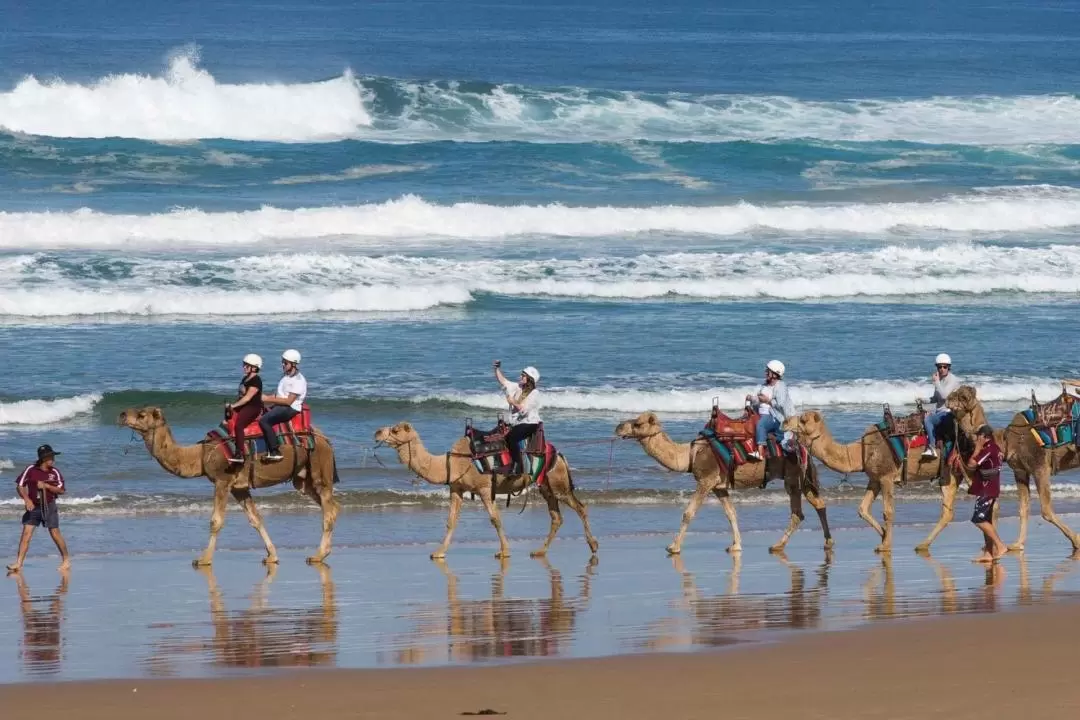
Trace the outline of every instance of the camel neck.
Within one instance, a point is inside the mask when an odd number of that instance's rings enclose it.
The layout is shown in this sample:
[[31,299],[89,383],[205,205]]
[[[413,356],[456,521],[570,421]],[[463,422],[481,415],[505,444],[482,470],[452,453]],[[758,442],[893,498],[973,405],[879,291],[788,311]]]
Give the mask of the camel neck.
[[420,477],[431,484],[448,484],[447,467],[447,455],[433,456],[428,452],[419,437],[396,448],[400,461]]
[[846,445],[838,444],[827,427],[823,424],[821,430],[821,434],[808,445],[812,455],[821,461],[833,471],[846,473],[863,471],[862,452],[862,439]]
[[204,475],[203,464],[203,445],[181,446],[177,444],[168,425],[163,424],[143,434],[144,441],[152,457],[166,470],[172,474],[181,477],[199,477]]
[[646,453],[670,470],[684,472],[689,471],[691,447],[691,443],[675,443],[663,430],[652,435],[639,440]]

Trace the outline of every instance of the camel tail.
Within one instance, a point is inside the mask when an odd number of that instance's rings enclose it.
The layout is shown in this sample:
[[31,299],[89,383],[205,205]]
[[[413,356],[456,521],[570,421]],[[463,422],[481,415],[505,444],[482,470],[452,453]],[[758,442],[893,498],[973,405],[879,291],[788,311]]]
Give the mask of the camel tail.
[[334,457],[332,461],[333,477],[333,484],[336,484],[340,482],[339,476],[336,463],[336,457]]
[[575,488],[570,466],[564,455],[560,452],[557,457],[562,460],[566,467],[568,480],[569,490],[572,494]]

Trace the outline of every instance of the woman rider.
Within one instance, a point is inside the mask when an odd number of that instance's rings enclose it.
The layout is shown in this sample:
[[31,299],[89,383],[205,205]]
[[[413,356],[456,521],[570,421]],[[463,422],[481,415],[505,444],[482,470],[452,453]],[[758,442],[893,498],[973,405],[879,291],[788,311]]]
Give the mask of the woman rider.
[[517,384],[508,380],[500,370],[501,362],[497,359],[493,364],[495,376],[503,389],[510,408],[509,424],[511,428],[505,440],[512,459],[510,468],[506,468],[506,474],[515,475],[525,471],[521,455],[520,443],[533,435],[538,428],[541,421],[539,413],[540,407],[540,394],[536,387],[541,375],[535,367],[530,366],[523,369]]
[[234,438],[237,454],[229,459],[230,463],[243,464],[245,451],[244,432],[246,427],[258,419],[263,409],[262,396],[263,384],[259,373],[263,363],[262,358],[256,354],[246,354],[242,360],[244,374],[239,385],[237,400],[226,405],[226,414],[235,415],[234,424]]
[[768,434],[773,433],[779,436],[784,420],[795,415],[795,409],[783,379],[785,372],[785,365],[778,360],[770,360],[766,366],[764,385],[760,387],[756,396],[747,395],[748,405],[756,409],[760,416],[757,423],[755,437],[757,450],[747,455],[754,460],[764,460]]

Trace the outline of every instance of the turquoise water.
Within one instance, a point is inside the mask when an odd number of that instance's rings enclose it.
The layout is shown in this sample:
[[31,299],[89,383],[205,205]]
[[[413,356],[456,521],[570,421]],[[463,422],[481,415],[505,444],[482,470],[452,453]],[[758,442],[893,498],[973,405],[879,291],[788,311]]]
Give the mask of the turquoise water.
[[[771,357],[785,360],[796,403],[825,410],[838,438],[853,438],[890,404],[897,409],[928,393],[932,357],[949,351],[960,376],[977,384],[995,422],[1002,423],[1035,391],[1046,400],[1077,370],[1071,333],[1080,289],[1080,102],[1076,98],[1080,18],[1069,3],[884,3],[710,3],[688,0],[658,8],[642,3],[404,2],[359,7],[346,3],[149,4],[123,10],[97,1],[64,11],[64,31],[57,31],[55,2],[17,9],[0,43],[0,341],[7,371],[0,395],[0,471],[9,475],[44,440],[59,448],[71,489],[65,514],[103,526],[74,538],[76,550],[103,552],[128,543],[187,549],[202,543],[209,488],[167,477],[112,421],[128,405],[160,404],[183,442],[193,442],[215,425],[244,353],[301,349],[317,423],[336,440],[347,524],[363,529],[366,513],[423,510],[388,529],[396,542],[431,542],[441,536],[441,494],[415,485],[390,455],[370,456],[375,428],[409,418],[435,450],[460,436],[466,418],[489,423],[500,407],[489,362],[541,368],[548,435],[568,455],[585,498],[599,508],[598,533],[673,531],[690,482],[659,470],[634,444],[608,444],[617,421],[654,409],[678,438],[691,438],[715,399],[734,411]],[[781,492],[742,494],[746,527],[770,530],[786,523]],[[924,522],[936,513],[934,487],[905,490],[901,521]],[[157,534],[105,520],[163,512],[174,518]],[[1067,474],[1054,485],[1068,512],[1076,511],[1080,489]],[[308,512],[301,500],[283,491],[263,501],[274,511]],[[829,498],[844,504],[860,494],[826,473]],[[18,503],[0,500],[0,515],[15,519]],[[525,516],[546,523],[535,503]]]

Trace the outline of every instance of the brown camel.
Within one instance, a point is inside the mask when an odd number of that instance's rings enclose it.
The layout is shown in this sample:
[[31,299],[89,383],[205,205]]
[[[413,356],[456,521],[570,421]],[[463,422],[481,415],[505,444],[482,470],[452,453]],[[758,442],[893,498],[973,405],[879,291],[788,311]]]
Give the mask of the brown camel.
[[[841,445],[834,440],[820,411],[809,411],[785,421],[784,429],[794,432],[800,443],[829,468],[840,473],[864,472],[869,479],[866,491],[857,514],[881,536],[881,543],[875,548],[876,552],[891,552],[895,506],[895,488],[904,473],[909,480],[929,482],[944,471],[945,481],[942,487],[942,509],[938,522],[921,544],[916,546],[917,552],[927,552],[938,535],[954,517],[954,502],[962,477],[951,469],[941,469],[941,458],[923,458],[921,452],[910,452],[906,459],[906,468],[896,461],[886,439],[875,426],[871,426],[853,443]],[[882,496],[884,528],[869,514],[873,502],[880,492]]]
[[[621,438],[637,440],[648,454],[669,470],[692,473],[698,485],[683,514],[680,529],[674,540],[666,549],[669,554],[679,554],[689,525],[710,491],[719,499],[732,529],[732,543],[726,550],[733,553],[742,551],[741,539],[734,507],[729,496],[730,487],[726,478],[722,478],[716,458],[703,439],[687,443],[677,443],[668,437],[655,413],[645,412],[635,419],[622,422],[615,428],[615,434]],[[770,478],[782,476],[790,500],[791,518],[788,526],[779,542],[769,548],[771,552],[781,552],[804,518],[801,499],[804,494],[819,516],[825,540],[825,549],[832,548],[834,544],[827,521],[826,504],[818,493],[816,469],[811,461],[805,480],[798,465],[781,459],[770,459],[764,462],[747,463],[734,468],[734,488],[757,488],[762,486],[768,469]]]
[[277,554],[250,493],[251,489],[268,487],[291,481],[296,489],[310,497],[322,510],[322,538],[316,554],[306,559],[310,563],[320,563],[331,553],[331,538],[339,507],[333,496],[333,486],[336,479],[336,463],[333,449],[328,439],[315,429],[315,449],[311,451],[286,444],[281,449],[284,459],[273,464],[250,459],[241,467],[230,466],[216,442],[201,441],[188,447],[177,444],[161,409],[154,407],[127,409],[119,415],[118,424],[132,429],[142,437],[152,457],[169,473],[184,478],[206,477],[214,486],[214,505],[211,517],[209,542],[201,556],[192,562],[196,567],[211,565],[219,532],[224,524],[227,498],[230,492],[244,510],[251,525],[258,532],[264,543],[267,555],[263,562],[269,564],[278,562]]
[[[434,485],[448,485],[450,492],[450,506],[445,537],[437,550],[431,555],[432,559],[444,558],[456,526],[465,492],[470,493],[480,498],[498,535],[500,548],[495,557],[504,558],[510,556],[509,545],[503,531],[500,515],[492,496],[492,476],[478,472],[471,460],[468,439],[463,437],[454,444],[448,454],[432,455],[425,448],[418,433],[410,423],[402,422],[390,427],[379,428],[374,435],[376,442],[385,444],[396,451],[400,460],[422,479]],[[544,556],[563,522],[559,502],[564,501],[578,514],[583,524],[586,541],[593,555],[598,551],[598,543],[591,532],[585,505],[576,497],[569,465],[561,453],[538,489],[547,504],[551,520],[549,533],[542,547],[529,553],[534,557]],[[514,477],[498,476],[494,490],[494,494],[516,494],[526,489],[532,480],[527,474]]]
[[[1023,413],[1017,413],[1006,428],[994,432],[995,438],[1004,453],[1006,462],[1014,472],[1018,488],[1020,529],[1017,541],[1008,546],[1010,550],[1023,551],[1026,541],[1030,503],[1030,481],[1034,477],[1040,503],[1041,516],[1060,530],[1071,543],[1074,550],[1080,549],[1080,535],[1071,530],[1053,511],[1050,482],[1051,477],[1062,470],[1071,470],[1080,467],[1080,453],[1074,443],[1052,449],[1045,449],[1038,444],[1032,434],[1032,427]],[[947,404],[964,430],[970,434],[987,423],[985,413],[977,399],[976,390],[970,386],[963,386],[950,395]]]

